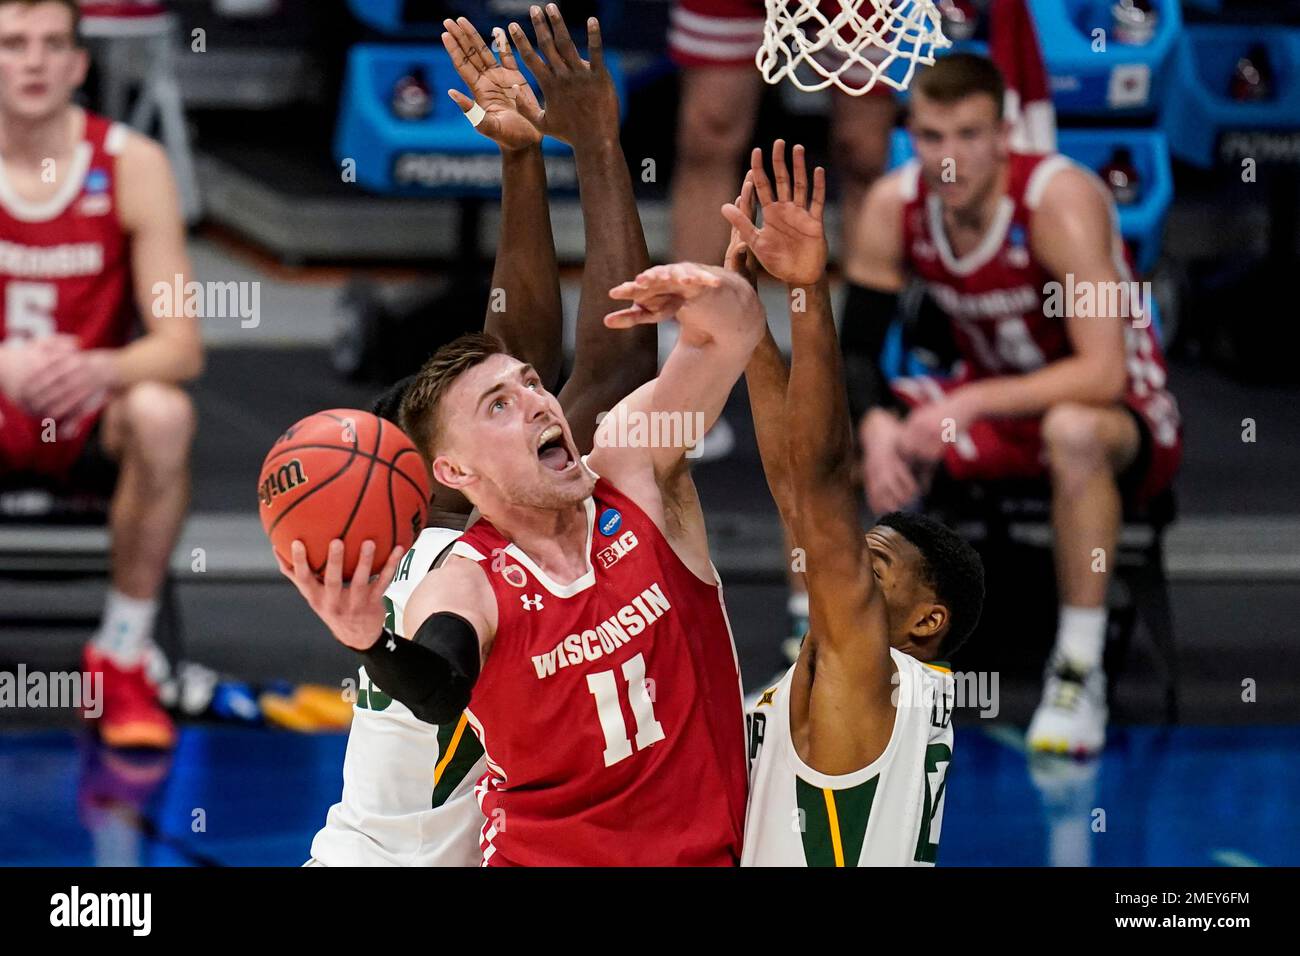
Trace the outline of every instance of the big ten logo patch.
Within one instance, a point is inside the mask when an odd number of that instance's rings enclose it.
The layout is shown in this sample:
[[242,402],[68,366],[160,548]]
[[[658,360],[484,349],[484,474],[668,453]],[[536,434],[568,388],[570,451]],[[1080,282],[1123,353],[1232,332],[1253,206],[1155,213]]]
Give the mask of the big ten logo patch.
[[611,567],[625,555],[637,546],[638,540],[632,530],[628,530],[608,546],[597,553],[597,557],[603,567],[607,569]]

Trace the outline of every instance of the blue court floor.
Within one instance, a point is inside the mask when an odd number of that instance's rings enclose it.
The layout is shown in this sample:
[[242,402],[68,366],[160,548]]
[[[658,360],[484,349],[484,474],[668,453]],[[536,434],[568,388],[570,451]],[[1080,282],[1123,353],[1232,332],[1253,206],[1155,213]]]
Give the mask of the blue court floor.
[[[940,865],[1079,865],[1112,866],[1297,865],[1300,855],[1300,727],[1116,727],[1104,757],[1090,764],[1055,759],[1027,761],[1019,731],[1003,726],[958,728],[956,754],[950,770],[939,858]],[[174,755],[145,759],[106,752],[68,731],[17,732],[0,737],[0,865],[298,865],[306,859],[311,839],[340,790],[345,735],[306,736],[252,729],[187,727]]]

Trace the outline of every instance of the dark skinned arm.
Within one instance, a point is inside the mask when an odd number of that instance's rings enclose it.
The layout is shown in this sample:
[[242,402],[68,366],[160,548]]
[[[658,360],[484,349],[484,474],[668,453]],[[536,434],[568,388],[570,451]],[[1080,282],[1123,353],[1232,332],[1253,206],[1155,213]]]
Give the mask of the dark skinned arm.
[[792,175],[785,162],[785,142],[777,140],[772,155],[774,186],[768,179],[759,150],[754,152],[749,175],[762,206],[762,229],[737,205],[724,206],[724,214],[762,265],[789,288],[793,358],[785,391],[784,424],[792,537],[804,552],[810,608],[810,632],[799,661],[792,712],[798,724],[806,718],[806,751],[800,755],[820,772],[840,775],[860,768],[879,756],[892,730],[891,680],[893,672],[883,598],[876,585],[865,542],[857,521],[857,503],[851,477],[854,450],[841,354],[830,303],[823,222],[825,175],[817,168],[810,197],[803,148],[795,146]]
[[477,104],[485,111],[476,129],[499,146],[502,158],[502,220],[484,329],[500,338],[513,355],[533,365],[548,388],[556,386],[562,363],[562,308],[547,192],[546,174],[541,149],[542,134],[522,113],[527,106],[536,106],[536,99],[518,67],[504,32],[498,29],[494,37],[495,54],[467,18],[444,19],[442,41],[461,80],[468,86],[473,98],[455,89],[448,94],[466,114]]
[[502,151],[502,211],[500,235],[484,329],[502,339],[510,353],[536,368],[548,390],[556,387],[563,361],[563,313],[547,192],[546,173],[539,145],[516,151]]
[[597,415],[612,408],[655,375],[657,363],[657,330],[650,325],[612,332],[603,322],[609,307],[609,290],[649,267],[650,262],[626,160],[619,142],[619,104],[610,74],[605,66],[599,25],[593,17],[587,22],[589,62],[580,57],[558,9],[552,4],[543,11],[535,7],[531,19],[538,46],[536,50],[516,23],[509,28],[522,59],[536,75],[544,96],[545,109],[521,108],[541,131],[569,143],[574,149],[584,221],[586,255],[576,332],[574,368],[559,397],[578,447],[584,453],[592,449]]

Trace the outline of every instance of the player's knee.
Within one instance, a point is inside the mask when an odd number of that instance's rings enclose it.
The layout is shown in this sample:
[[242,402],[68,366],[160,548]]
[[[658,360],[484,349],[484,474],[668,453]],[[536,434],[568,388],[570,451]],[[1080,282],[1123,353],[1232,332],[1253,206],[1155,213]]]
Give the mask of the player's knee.
[[1065,403],[1051,407],[1042,420],[1042,437],[1052,463],[1055,468],[1086,467],[1099,465],[1105,461],[1104,423],[1099,409],[1071,403]]
[[123,413],[130,446],[133,452],[151,463],[181,462],[186,457],[195,431],[196,417],[192,401],[184,391],[173,385],[151,382],[134,385],[124,397]]
[[726,98],[709,93],[693,95],[684,101],[681,107],[678,135],[678,162],[687,165],[713,164],[738,162],[750,140],[753,119],[746,110],[740,109]]

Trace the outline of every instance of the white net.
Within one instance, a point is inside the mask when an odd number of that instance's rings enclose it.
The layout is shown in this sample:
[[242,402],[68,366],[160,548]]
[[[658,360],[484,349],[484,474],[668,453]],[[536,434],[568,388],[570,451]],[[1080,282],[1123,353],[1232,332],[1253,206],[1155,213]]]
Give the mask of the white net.
[[941,29],[942,17],[933,0],[766,0],[767,17],[763,41],[755,61],[766,82],[776,84],[787,78],[799,89],[813,93],[833,84],[851,95],[862,95],[880,82],[900,91],[908,87],[917,66],[934,63],[933,51],[951,46]]

